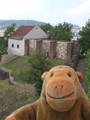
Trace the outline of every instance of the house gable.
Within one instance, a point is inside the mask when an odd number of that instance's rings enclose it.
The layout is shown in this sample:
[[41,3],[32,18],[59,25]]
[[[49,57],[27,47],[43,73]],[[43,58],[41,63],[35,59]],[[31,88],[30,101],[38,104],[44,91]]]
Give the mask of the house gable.
[[24,39],[47,39],[48,37],[48,36],[39,26],[35,26],[33,29],[24,36]]

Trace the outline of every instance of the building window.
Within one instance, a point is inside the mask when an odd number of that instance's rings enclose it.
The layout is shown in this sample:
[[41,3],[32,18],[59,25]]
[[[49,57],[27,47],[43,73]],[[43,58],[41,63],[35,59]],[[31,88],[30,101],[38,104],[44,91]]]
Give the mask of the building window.
[[19,45],[17,45],[17,48],[19,48]]
[[14,46],[14,44],[12,44],[12,49]]

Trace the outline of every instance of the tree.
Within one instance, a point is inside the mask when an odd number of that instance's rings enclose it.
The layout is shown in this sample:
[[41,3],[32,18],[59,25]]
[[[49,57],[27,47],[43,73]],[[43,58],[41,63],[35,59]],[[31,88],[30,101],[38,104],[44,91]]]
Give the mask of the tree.
[[16,23],[15,25],[14,23],[10,26],[6,28],[8,29],[6,29],[3,37],[0,37],[0,58],[1,56],[2,55],[7,53],[8,39],[10,36],[15,30]]
[[4,42],[2,41],[3,37],[0,37],[0,59],[3,54],[7,54],[7,48],[5,46]]
[[50,29],[50,34],[49,35],[51,40],[61,40],[70,41],[72,37],[71,29],[73,25],[69,23],[65,22],[62,24],[61,23],[54,27]]
[[40,52],[39,54],[35,54],[31,56],[30,55],[29,61],[30,65],[30,69],[27,74],[28,79],[27,80],[28,83],[34,83],[34,84],[36,88],[37,94],[40,95],[42,87],[42,83],[41,76],[44,72],[49,70],[48,64],[49,66],[50,64],[51,63],[47,61],[45,56],[45,52]]
[[83,30],[79,32],[79,34],[81,37],[82,38],[78,39],[79,45],[80,43],[81,54],[86,53],[89,48],[90,50],[90,22],[89,20],[86,24],[86,26],[81,29]]
[[42,25],[39,27],[42,29],[47,33],[47,31],[49,31],[52,27],[49,22],[48,24]]
[[8,38],[11,37],[9,36],[15,32],[15,30],[16,24],[14,23],[12,24],[10,25],[12,26],[7,27],[7,29],[5,31],[4,36],[6,48],[8,45]]

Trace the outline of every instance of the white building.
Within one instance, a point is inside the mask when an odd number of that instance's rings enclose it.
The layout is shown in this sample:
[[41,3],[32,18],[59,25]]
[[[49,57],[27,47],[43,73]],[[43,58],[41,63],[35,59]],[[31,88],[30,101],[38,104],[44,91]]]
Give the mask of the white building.
[[28,55],[29,53],[28,54],[29,48],[29,40],[34,39],[47,39],[48,37],[48,35],[38,26],[22,26],[14,32],[10,37],[8,40],[8,54],[13,54],[21,56]]

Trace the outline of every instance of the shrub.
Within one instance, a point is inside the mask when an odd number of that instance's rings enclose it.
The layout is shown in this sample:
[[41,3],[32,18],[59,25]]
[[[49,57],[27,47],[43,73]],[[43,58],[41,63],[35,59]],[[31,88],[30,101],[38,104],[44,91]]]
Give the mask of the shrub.
[[90,49],[87,53],[86,57],[87,61],[87,65],[88,65],[86,73],[87,77],[87,81],[88,89],[88,96],[90,99]]
[[50,62],[46,60],[45,53],[46,52],[40,52],[39,54],[35,54],[30,57],[29,60],[30,65],[30,69],[27,74],[28,77],[27,82],[30,83],[34,83],[34,84],[36,88],[36,92],[37,90],[38,95],[40,95],[42,87],[42,83],[41,76],[44,72],[49,70],[51,68],[47,67],[50,65]]

